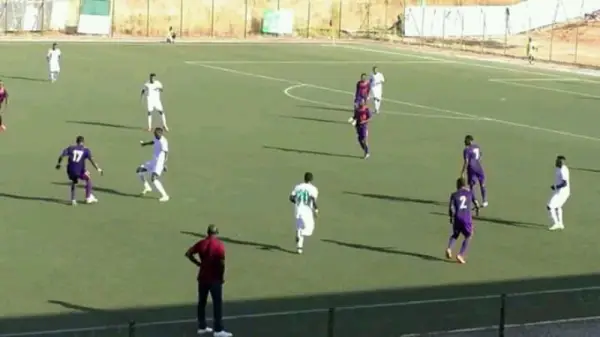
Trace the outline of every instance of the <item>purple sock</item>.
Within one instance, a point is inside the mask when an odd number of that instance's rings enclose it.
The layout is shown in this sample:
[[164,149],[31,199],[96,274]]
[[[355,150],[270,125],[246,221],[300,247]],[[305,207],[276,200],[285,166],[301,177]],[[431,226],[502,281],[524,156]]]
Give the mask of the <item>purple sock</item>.
[[365,154],[369,154],[369,147],[366,142],[364,142],[364,146],[363,147]]
[[484,203],[487,199],[486,198],[486,189],[484,185],[480,185],[480,190],[483,202],[484,200]]
[[359,140],[359,144],[362,150],[364,151],[365,149],[365,145],[363,141]]
[[76,200],[75,192],[76,188],[76,184],[75,183],[71,183],[70,188],[70,192],[71,200]]
[[91,179],[87,179],[86,182],[85,188],[86,198],[90,198],[90,197],[92,194],[92,184]]
[[456,238],[453,236],[452,235],[449,239],[448,245],[448,249],[452,249],[456,241]]
[[468,248],[470,238],[465,238],[462,243],[461,248],[459,254],[461,256],[465,254]]

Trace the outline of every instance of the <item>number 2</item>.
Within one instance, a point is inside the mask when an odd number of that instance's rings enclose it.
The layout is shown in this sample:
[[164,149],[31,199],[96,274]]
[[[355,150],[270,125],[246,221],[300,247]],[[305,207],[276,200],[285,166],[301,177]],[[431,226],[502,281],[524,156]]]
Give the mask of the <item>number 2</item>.
[[460,196],[459,200],[460,202],[459,209],[463,210],[468,208],[466,202],[467,204],[467,197],[465,196]]
[[74,150],[73,153],[72,161],[76,163],[80,162],[84,154],[84,151],[78,150]]
[[480,158],[480,149],[478,148],[473,148],[473,150],[472,150],[474,154],[476,160],[479,160]]

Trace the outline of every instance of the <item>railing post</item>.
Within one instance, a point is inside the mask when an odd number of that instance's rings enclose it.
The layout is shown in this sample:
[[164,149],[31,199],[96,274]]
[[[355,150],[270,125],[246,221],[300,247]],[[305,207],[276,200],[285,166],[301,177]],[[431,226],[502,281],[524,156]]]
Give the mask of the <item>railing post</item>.
[[111,39],[114,35],[114,31],[116,26],[115,23],[115,15],[116,1],[118,0],[111,0],[111,10],[110,8],[111,14],[111,22],[110,35]]
[[248,26],[247,28],[248,18],[248,0],[245,0],[244,23],[244,33],[243,35],[245,40],[247,38],[247,34]]
[[8,0],[5,0],[4,3],[4,21],[5,19],[4,26],[4,34],[7,35],[8,35]]
[[335,308],[331,308],[328,310],[328,314],[327,333],[327,337],[334,337],[335,331]]
[[128,324],[128,337],[135,337],[136,328],[136,324],[135,321],[130,321]]
[[506,316],[506,302],[507,296],[506,294],[502,294],[500,300],[500,310],[499,331],[499,337],[505,337]]
[[210,36],[213,37],[214,37],[215,21],[215,0],[212,0],[211,3],[211,31]]
[[307,11],[307,27],[306,38],[310,38],[311,20],[311,0],[308,0]]
[[180,11],[179,30],[179,37],[181,38],[183,34],[183,25],[184,19],[183,21],[184,13],[184,0],[180,0]]
[[342,26],[342,22],[343,14],[342,16],[343,4],[343,0],[340,0],[339,4],[338,23],[338,39],[341,39]]
[[146,37],[150,36],[149,35],[150,25],[150,0],[146,0],[147,4],[146,13],[147,14],[146,21]]
[[44,34],[44,30],[45,12],[45,0],[42,0],[41,7],[40,6],[41,12],[41,17],[40,30],[40,34],[42,35]]

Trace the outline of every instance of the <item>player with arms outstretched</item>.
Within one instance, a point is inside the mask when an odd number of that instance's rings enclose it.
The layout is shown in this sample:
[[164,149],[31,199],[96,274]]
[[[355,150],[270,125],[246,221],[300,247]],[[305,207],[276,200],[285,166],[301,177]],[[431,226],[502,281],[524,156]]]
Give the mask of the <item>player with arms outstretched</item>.
[[68,157],[67,169],[66,171],[68,178],[70,181],[70,187],[71,205],[77,205],[75,194],[76,187],[79,181],[82,180],[86,182],[85,189],[86,197],[85,201],[89,204],[98,202],[98,200],[92,193],[92,183],[90,173],[86,169],[85,163],[87,159],[102,176],[103,171],[93,159],[90,149],[86,147],[84,143],[85,141],[83,136],[77,136],[75,145],[71,145],[64,149],[59,157],[55,168],[58,170],[61,168],[62,161],[64,157]]
[[154,131],[154,139],[146,142],[142,141],[140,143],[142,147],[150,145],[153,145],[153,159],[138,167],[136,171],[142,182],[144,187],[142,194],[144,195],[152,191],[151,185],[148,183],[147,174],[150,174],[150,180],[161,196],[159,200],[161,202],[167,202],[170,198],[159,179],[164,171],[167,169],[166,165],[169,149],[169,145],[167,139],[163,135],[163,128],[157,127]]
[[374,111],[376,114],[380,112],[382,97],[383,85],[385,82],[385,78],[383,74],[379,72],[378,67],[374,66],[372,72],[370,79],[370,93],[373,100],[374,106]]
[[[354,99],[354,109],[358,108],[361,102],[368,100],[370,92],[370,83],[367,77],[367,73],[362,73],[359,81],[357,81]],[[348,122],[351,123],[354,121],[354,116],[349,118]]]
[[553,223],[549,230],[560,230],[564,229],[563,216],[563,207],[570,196],[570,173],[566,163],[566,158],[560,154],[555,161],[555,179],[554,183],[551,187],[553,193],[547,205],[547,209],[549,213]]
[[60,71],[60,63],[62,54],[59,48],[57,43],[53,43],[51,48],[48,51],[46,58],[49,64],[49,78],[52,83],[57,82]]
[[452,233],[449,239],[446,255],[448,259],[452,258],[453,254],[452,250],[455,243],[459,236],[463,235],[463,241],[459,252],[456,258],[458,262],[462,264],[466,263],[465,255],[474,230],[472,216],[471,212],[474,206],[477,211],[477,205],[472,204],[473,196],[471,191],[467,186],[467,184],[464,178],[459,178],[456,182],[456,191],[451,194],[449,204],[449,220],[452,227]]
[[[472,192],[476,184],[479,184],[480,191],[482,200],[481,207],[486,207],[488,206],[485,182],[485,176],[482,164],[481,165],[482,152],[480,146],[474,143],[474,137],[470,135],[466,135],[464,140],[463,159],[463,165],[461,171],[461,176],[467,178],[467,181]],[[473,192],[473,203],[479,207],[479,204]]]
[[3,115],[7,108],[8,104],[8,99],[9,95],[7,90],[2,81],[0,79],[0,131],[2,131],[6,130],[6,126],[3,122]]
[[315,218],[319,210],[316,202],[318,197],[318,189],[313,183],[313,174],[307,171],[304,175],[304,182],[295,186],[289,197],[290,202],[294,204],[295,219],[296,225],[296,241],[298,254],[302,254],[305,237],[310,237],[314,231],[315,225]]
[[152,115],[155,111],[161,116],[162,122],[162,129],[165,131],[169,131],[167,125],[166,118],[161,99],[161,95],[163,91],[163,86],[161,82],[156,79],[156,74],[152,72],[149,76],[149,80],[145,83],[141,92],[141,96],[146,98],[147,106],[148,131],[152,131]]
[[355,127],[359,144],[364,153],[364,159],[367,159],[370,155],[368,141],[368,123],[370,120],[372,115],[366,103],[366,100],[362,100],[359,104],[355,109],[355,113],[351,123]]

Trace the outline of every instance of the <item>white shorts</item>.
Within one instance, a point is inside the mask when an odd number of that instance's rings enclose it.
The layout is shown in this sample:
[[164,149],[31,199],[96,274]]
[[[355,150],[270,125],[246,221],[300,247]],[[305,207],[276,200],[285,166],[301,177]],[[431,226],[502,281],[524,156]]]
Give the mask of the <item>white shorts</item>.
[[301,235],[304,236],[311,236],[314,230],[315,226],[314,216],[311,214],[301,214],[303,215],[298,215],[296,218],[296,229],[299,230]]
[[556,191],[551,197],[549,201],[547,206],[551,209],[560,208],[564,205],[570,196],[570,191]]
[[144,168],[149,172],[155,174],[159,176],[163,173],[165,165],[165,160],[161,158],[155,158],[143,164],[142,167]]
[[381,100],[382,98],[382,90],[380,89],[372,89],[371,92],[371,98],[375,100]]
[[52,72],[60,72],[60,65],[57,63],[50,63],[49,66],[49,71]]
[[148,100],[147,103],[147,109],[148,113],[153,113],[151,112],[157,111],[162,113],[163,111],[163,106],[161,101],[159,100]]

